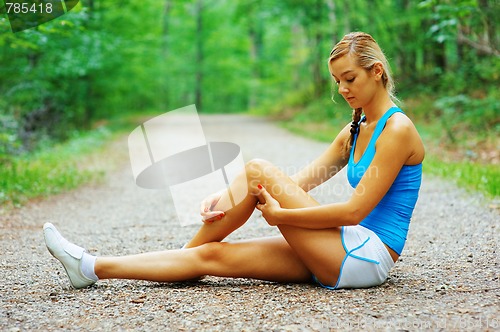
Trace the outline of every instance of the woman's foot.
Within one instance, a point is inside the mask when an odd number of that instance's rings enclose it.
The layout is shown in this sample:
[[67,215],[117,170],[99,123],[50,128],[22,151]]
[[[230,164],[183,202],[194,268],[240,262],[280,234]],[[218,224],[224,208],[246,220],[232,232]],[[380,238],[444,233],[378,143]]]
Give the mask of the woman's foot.
[[61,262],[70,280],[72,286],[77,289],[87,287],[95,283],[98,279],[94,272],[93,268],[96,257],[86,253],[84,248],[78,246],[66,240],[57,230],[54,225],[50,223],[46,223],[43,227],[44,235],[47,248],[52,255]]

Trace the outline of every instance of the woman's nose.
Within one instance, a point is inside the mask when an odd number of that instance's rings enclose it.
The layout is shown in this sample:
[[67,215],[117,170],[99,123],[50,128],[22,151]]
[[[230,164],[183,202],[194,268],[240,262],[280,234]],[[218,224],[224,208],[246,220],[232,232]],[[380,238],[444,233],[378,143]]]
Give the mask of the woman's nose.
[[338,86],[338,90],[339,94],[342,94],[343,95],[347,93],[348,91],[348,89],[341,83],[339,83]]

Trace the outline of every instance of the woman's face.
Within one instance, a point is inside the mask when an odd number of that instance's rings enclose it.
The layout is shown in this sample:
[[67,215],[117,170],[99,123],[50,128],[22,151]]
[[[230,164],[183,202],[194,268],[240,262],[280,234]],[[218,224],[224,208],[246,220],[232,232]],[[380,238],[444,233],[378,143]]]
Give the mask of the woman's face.
[[368,71],[356,64],[355,61],[351,55],[345,55],[331,62],[329,67],[332,75],[338,87],[338,91],[353,109],[363,107],[371,102],[377,90],[377,84],[376,75],[373,75],[371,71]]

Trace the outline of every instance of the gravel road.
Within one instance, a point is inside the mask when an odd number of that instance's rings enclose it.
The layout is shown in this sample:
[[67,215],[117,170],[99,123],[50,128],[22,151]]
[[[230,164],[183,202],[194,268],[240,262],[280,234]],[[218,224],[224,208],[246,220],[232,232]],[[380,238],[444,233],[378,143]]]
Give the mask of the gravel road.
[[[402,256],[391,272],[388,281],[381,286],[368,289],[331,291],[312,285],[281,284],[245,279],[207,278],[198,282],[167,284],[138,281],[103,281],[88,289],[72,290],[60,264],[50,256],[43,243],[42,226],[47,221],[53,222],[67,238],[99,255],[127,254],[181,247],[195,232],[197,226],[181,227],[177,221],[169,191],[139,189],[134,183],[127,157],[127,143],[125,139],[115,143],[109,159],[122,160],[122,167],[108,175],[104,183],[84,187],[65,194],[33,202],[24,207],[0,214],[0,330],[11,331],[44,330],[113,331],[200,330],[231,331],[388,330],[500,330],[499,233],[499,217],[498,202],[492,202],[477,194],[471,194],[445,181],[425,176],[418,204],[413,217],[408,241]],[[326,145],[295,136],[262,119],[237,115],[233,116],[202,116],[202,123],[208,140],[233,142],[240,145],[245,160],[255,157],[265,158],[281,166],[290,173],[309,162],[324,149]],[[313,194],[322,202],[345,199],[351,193],[341,173],[341,179],[332,179]],[[278,234],[277,229],[269,227],[256,212],[247,224],[229,237],[235,239]]]

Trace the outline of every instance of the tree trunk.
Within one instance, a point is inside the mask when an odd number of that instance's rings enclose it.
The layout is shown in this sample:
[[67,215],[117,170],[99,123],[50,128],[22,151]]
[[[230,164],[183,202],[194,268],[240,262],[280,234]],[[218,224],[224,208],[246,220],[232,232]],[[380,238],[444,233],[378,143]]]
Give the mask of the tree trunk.
[[333,0],[326,0],[326,4],[328,8],[328,17],[330,25],[330,30],[332,31],[331,36],[332,47],[343,37],[339,34],[336,34],[332,32],[337,31],[338,31],[338,25],[337,18],[335,10],[336,10],[335,3]]
[[[412,28],[409,22],[401,21],[399,28],[399,33],[398,35],[400,39],[399,44],[401,45],[398,52],[399,66],[401,73],[401,77],[405,77],[410,81],[417,79],[416,73],[418,73],[417,66],[417,54],[420,50],[416,47],[408,48],[404,46],[408,43],[408,38],[412,33]],[[410,8],[410,4],[409,0],[404,0],[400,2],[400,6],[397,11],[402,15],[409,12]],[[421,25],[426,25],[423,21]]]
[[324,61],[324,57],[321,51],[321,42],[323,37],[322,33],[317,31],[315,35],[315,54],[313,62],[313,71],[314,93],[315,97],[321,96],[324,89],[325,83],[322,74],[323,65]]
[[[352,31],[351,30],[350,18],[352,15],[345,14],[347,15],[344,15],[344,34],[345,34]],[[343,3],[344,5],[343,12],[346,13],[350,13],[349,2],[350,1],[344,1]]]
[[327,56],[322,53],[322,47],[323,33],[322,29],[323,19],[323,0],[316,0],[315,7],[315,11],[314,15],[315,21],[312,26],[314,30],[313,36],[314,40],[313,60],[312,67],[313,81],[314,91],[314,96],[317,97],[321,96],[325,88],[326,82],[322,75],[323,65]]
[[168,61],[169,51],[169,40],[170,16],[172,5],[172,0],[165,0],[164,4],[162,32],[161,53],[161,58],[162,56],[160,67],[162,76],[160,82],[160,88],[159,88],[161,96],[160,97],[162,105],[169,106],[169,83],[168,85],[169,74],[167,70],[166,71]]
[[260,2],[252,3],[252,5],[256,6],[251,9],[251,14],[248,20],[248,31],[250,42],[250,47],[249,54],[251,65],[251,85],[249,90],[248,103],[248,108],[251,109],[257,106],[259,93],[259,83],[262,78],[261,60],[262,58],[264,29],[262,20],[257,17],[260,11]]
[[[94,116],[93,97],[93,78],[88,72],[82,79],[84,83],[85,91],[84,109],[83,120],[83,125],[87,129],[91,127],[91,122]],[[85,25],[88,29],[92,25],[94,17],[95,5],[94,0],[87,0],[88,14],[88,18]]]
[[170,13],[172,6],[172,1],[170,0],[165,0],[164,5],[163,19],[162,30],[162,50],[163,56],[165,59],[168,55],[168,51],[169,25]]
[[497,19],[499,7],[500,7],[497,0],[490,1],[486,0],[479,0],[479,5],[480,9],[485,15],[485,23],[486,27],[485,28],[486,32],[487,40],[486,42],[490,45],[493,50],[500,50],[499,41],[496,35],[497,31],[495,21]]
[[442,69],[443,72],[446,71],[447,65],[446,56],[446,52],[445,50],[446,46],[444,42],[442,43],[434,42],[433,45],[433,50],[434,62],[437,67],[441,69]]
[[[292,72],[292,87],[295,91],[296,90],[300,89],[302,80],[301,77],[298,63],[294,62],[294,63],[296,67]],[[292,36],[300,36],[303,32],[303,28],[299,23],[295,22],[291,25]],[[292,38],[291,42],[292,44],[292,49],[296,50],[300,50],[303,47],[301,42],[301,38]]]
[[204,58],[203,41],[203,0],[197,0],[196,7],[196,61],[195,68],[196,66],[195,85],[195,103],[198,111],[201,112],[203,109],[203,103],[202,105],[203,97],[202,93],[203,83],[203,64]]

